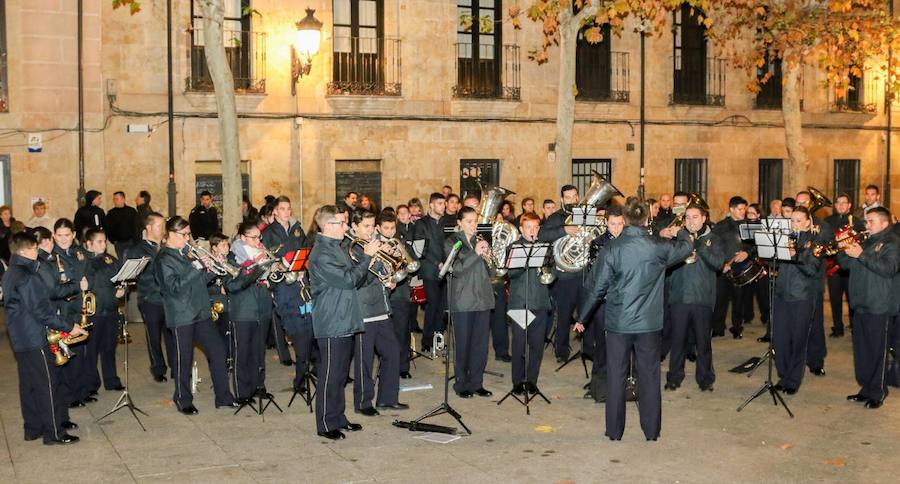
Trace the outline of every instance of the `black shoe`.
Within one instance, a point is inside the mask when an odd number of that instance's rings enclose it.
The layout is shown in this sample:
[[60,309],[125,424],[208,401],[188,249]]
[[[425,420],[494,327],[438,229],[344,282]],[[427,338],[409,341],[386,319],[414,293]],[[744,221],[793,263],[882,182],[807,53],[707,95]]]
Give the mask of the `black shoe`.
[[475,390],[474,394],[479,396],[482,397],[489,397],[493,395],[492,392],[482,387],[482,388]]
[[525,387],[528,393],[533,394],[537,394],[539,391],[539,389],[534,383],[530,382],[525,382]]
[[366,407],[364,408],[355,410],[355,413],[371,417],[380,415],[380,413],[375,408],[371,407]]
[[610,441],[621,441],[621,437],[616,438],[614,437],[608,437]]
[[707,385],[703,386],[700,386],[701,393],[702,392],[712,392],[715,390],[714,389],[713,385]]
[[500,361],[508,363],[512,361],[512,360],[511,356],[507,355],[499,355],[495,356],[495,361]]
[[586,390],[590,389],[591,384],[590,380],[589,382],[583,385],[583,389]]
[[236,398],[235,401],[238,406],[245,406],[253,403],[254,402],[253,398],[249,397],[245,397],[243,398]]
[[681,386],[679,385],[674,383],[668,382],[664,385],[664,389],[668,391],[672,391],[676,390]]
[[869,399],[861,395],[862,394],[856,393],[858,394],[849,395],[845,398],[849,401],[856,402],[867,402]]
[[795,388],[785,388],[784,391],[785,394],[789,395],[793,395],[797,393],[799,389]]
[[157,375],[153,377],[154,381],[160,383],[165,382],[167,381],[167,377],[164,375]]
[[645,439],[649,442],[650,441],[657,441],[658,439],[658,437],[648,437]]
[[195,406],[191,405],[184,408],[178,410],[183,414],[188,415],[195,415],[199,413],[198,409]]
[[832,331],[829,336],[829,337],[834,338],[839,338],[844,337],[844,331],[841,330],[841,331],[832,330]]
[[417,326],[412,328],[409,330],[413,333],[422,334],[423,332],[423,330],[419,327]]
[[[515,395],[522,395],[525,391],[525,385],[524,381],[519,383],[515,384],[513,388],[512,389],[512,393]],[[590,397],[590,393],[588,393],[586,397]]]
[[865,404],[865,408],[870,409],[876,409],[880,408],[883,404],[883,401],[874,400],[872,399],[868,399]]
[[88,395],[92,397],[94,397],[98,396],[99,392],[95,390],[91,390]]
[[80,440],[79,437],[70,435],[65,433],[56,439],[44,440],[44,445],[65,445],[77,443]]
[[281,364],[284,366],[292,366],[294,365],[294,361],[290,359],[285,359],[287,360],[281,360]]
[[724,337],[724,331],[712,331],[711,336],[714,337]]
[[780,392],[784,392],[785,391],[785,387],[779,383],[780,384],[775,384],[773,388],[775,388],[773,389]]
[[400,373],[400,378],[403,379],[411,379],[412,377],[411,373],[407,371]]
[[756,341],[762,343],[767,343],[771,341],[771,338],[768,336],[764,336],[757,338]]
[[[242,403],[235,400],[229,404],[220,405],[216,405],[215,408],[236,408],[241,407]],[[247,400],[252,402],[252,399],[247,399]]]
[[78,425],[75,423],[71,421],[64,421],[61,425],[61,427],[65,430],[74,430],[78,429]]
[[457,396],[464,399],[468,399],[473,397],[473,393],[467,391],[464,391],[460,392],[456,392]]
[[361,431],[363,428],[363,426],[359,424],[355,423],[349,423],[349,422],[344,426],[341,428],[344,430],[356,432],[357,431]]
[[254,397],[260,397],[264,399],[274,399],[274,395],[271,393],[267,392],[264,388],[260,388],[255,392]]
[[109,391],[124,391],[125,389],[125,387],[121,384],[120,384],[113,387],[106,389]]
[[687,353],[686,355],[686,359],[691,362],[695,362],[697,358],[695,353]]
[[38,439],[42,437],[42,434],[38,434],[34,435],[25,435],[24,438],[25,441],[33,441]]
[[569,357],[568,355],[564,356],[558,355],[556,357],[556,362],[559,363],[565,363],[567,360],[568,362]]
[[83,399],[83,403],[93,403],[98,401],[96,397],[90,396],[88,396]]
[[341,440],[347,437],[339,430],[335,429],[327,432],[317,432],[318,436],[324,437],[331,440]]
[[388,405],[377,405],[375,406],[379,409],[386,410],[404,410],[409,409],[409,405],[408,404],[397,402],[399,403]]
[[742,339],[742,331],[730,330],[728,331],[733,335],[733,339]]
[[75,400],[69,404],[69,408],[75,408],[84,407],[85,405],[85,403],[79,400]]
[[424,344],[421,348],[421,349],[420,353],[427,354],[433,353],[432,352],[432,348],[428,346],[424,346]]
[[819,367],[821,368],[817,368],[811,369],[811,373],[817,376],[825,376],[826,374],[824,368]]

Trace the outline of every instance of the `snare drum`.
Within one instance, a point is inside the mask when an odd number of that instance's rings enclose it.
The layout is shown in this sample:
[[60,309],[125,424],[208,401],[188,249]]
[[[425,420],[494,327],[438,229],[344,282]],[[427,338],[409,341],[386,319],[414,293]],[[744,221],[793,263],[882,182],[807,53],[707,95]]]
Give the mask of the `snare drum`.
[[757,258],[748,258],[741,262],[732,264],[731,269],[726,275],[736,287],[741,287],[753,283],[766,275],[766,270],[762,263]]

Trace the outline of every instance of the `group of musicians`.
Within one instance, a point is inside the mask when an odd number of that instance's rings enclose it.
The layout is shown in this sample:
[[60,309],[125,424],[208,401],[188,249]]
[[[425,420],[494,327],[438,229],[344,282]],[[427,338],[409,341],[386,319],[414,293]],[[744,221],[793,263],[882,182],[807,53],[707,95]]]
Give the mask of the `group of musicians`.
[[[503,269],[509,250],[581,235],[586,227],[573,224],[569,217],[580,202],[577,188],[568,184],[560,190],[562,206],[544,219],[529,211],[516,219],[516,237],[502,242],[484,232],[484,206],[478,196],[434,192],[425,212],[415,221],[411,204],[376,212],[343,204],[319,207],[308,233],[293,216],[290,198],[282,196],[271,202],[271,223],[242,222],[233,236],[210,233],[207,248],[193,240],[190,221],[153,212],[143,218],[143,239],[117,258],[107,253],[105,233],[97,228],[76,235],[72,221],[59,219],[51,232],[42,228],[12,236],[10,268],[3,279],[7,327],[17,360],[26,441],[42,437],[46,444],[78,442],[67,410],[96,400],[101,383],[108,390],[124,389],[116,373],[117,307],[127,288],[109,281],[126,259],[151,259],[132,287],[145,324],[151,374],[158,383],[174,379],[174,403],[182,414],[197,414],[190,382],[195,344],[207,357],[217,407],[237,408],[257,398],[272,398],[265,385],[266,341],[274,327],[279,345],[287,332],[295,352],[294,390],[304,393],[314,385],[317,434],[335,440],[363,427],[346,419],[345,390],[353,365],[353,410],[364,417],[409,407],[398,400],[400,378],[410,378],[411,336],[424,290],[424,325],[420,351],[429,352],[451,321],[455,394],[461,398],[492,396],[483,381],[491,339],[497,361],[512,362],[512,394],[536,394],[545,341],[552,341],[557,362],[566,362],[571,354],[570,331],[583,332],[582,350],[594,363],[586,397],[606,404],[606,436],[620,441],[625,425],[626,382],[636,380],[641,426],[648,441],[659,438],[661,426],[660,362],[670,358],[664,389],[675,392],[685,379],[685,359],[696,361],[695,379],[701,391],[713,391],[712,337],[723,335],[726,310],[731,304],[733,338],[742,338],[742,326],[753,319],[752,300],[756,296],[767,333],[774,340],[779,389],[790,395],[798,392],[806,369],[824,377],[825,342],[823,312],[826,270],[834,320],[833,337],[843,336],[842,297],[848,295],[858,393],[846,398],[879,409],[888,393],[890,349],[899,347],[900,241],[889,210],[872,203],[854,217],[848,195],[837,196],[833,215],[823,220],[816,218],[813,193],[804,191],[776,208],[771,215],[790,218],[790,260],[779,265],[771,302],[765,269],[748,283],[732,283],[750,260],[764,266],[740,225],[747,219],[748,201],[733,196],[726,219],[712,225],[706,203],[694,194],[676,193],[659,209],[636,196],[581,208],[597,209],[603,230],[592,232],[587,262],[573,269],[557,267],[549,255],[542,270]],[[73,338],[89,335],[85,344],[69,346],[69,363],[60,364],[59,345],[48,344],[48,329]],[[868,237],[839,240],[836,256],[826,260],[820,249],[835,242],[835,230],[847,226]],[[93,294],[92,327],[73,322],[83,318],[86,293]],[[527,310],[524,324],[508,323],[507,311]],[[300,253],[309,257],[301,268],[291,266]],[[497,256],[500,242],[509,245]],[[775,317],[767,320],[770,303]]]

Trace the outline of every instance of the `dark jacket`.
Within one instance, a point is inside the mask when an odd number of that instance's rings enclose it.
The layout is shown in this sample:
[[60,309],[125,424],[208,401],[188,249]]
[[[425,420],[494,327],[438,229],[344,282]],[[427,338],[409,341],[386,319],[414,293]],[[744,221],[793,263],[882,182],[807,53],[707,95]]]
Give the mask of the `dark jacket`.
[[396,236],[400,239],[409,242],[413,241],[412,234],[416,223],[411,221],[407,223],[403,223],[398,220],[396,223],[397,232]]
[[308,273],[310,278],[313,312],[313,330],[316,338],[340,337],[347,336],[363,331],[363,318],[358,301],[357,288],[366,277],[371,257],[365,254],[360,255],[359,263],[353,262],[341,244],[342,240],[333,239],[318,233],[311,253]]
[[[280,245],[281,247],[275,254],[281,257],[288,252],[309,246],[309,241],[299,221],[291,219],[287,230],[277,221],[267,226],[262,232],[262,241],[265,247],[272,250]],[[301,317],[301,311],[300,282],[289,284],[283,281],[274,285],[273,290],[276,308],[280,317],[284,320]]]
[[116,243],[136,241],[140,239],[140,230],[135,230],[140,224],[137,211],[132,207],[125,205],[125,206],[110,209],[106,215],[106,229],[107,237],[110,242]]
[[58,307],[63,303],[65,299],[74,300],[80,293],[80,286],[74,281],[69,280],[64,283],[62,282],[59,268],[56,262],[56,255],[39,250],[38,260],[40,263],[38,268],[38,272],[44,284],[48,289],[48,296],[55,312]]
[[225,284],[230,280],[230,276],[226,275],[225,276],[215,275],[207,282],[207,291],[211,308],[214,303],[219,302],[223,304],[223,312],[229,312],[229,296],[225,290]]
[[197,269],[185,254],[186,249],[178,250],[164,246],[159,253],[154,264],[155,277],[162,297],[167,327],[172,328],[188,325],[211,317],[210,305],[206,285],[212,275],[201,269]]
[[413,241],[424,240],[425,244],[421,260],[421,267],[418,274],[422,279],[437,280],[439,271],[438,265],[444,261],[444,243],[446,239],[440,221],[435,219],[428,214],[414,224],[414,230]]
[[[541,270],[534,268],[520,269],[509,269],[508,276],[510,281],[508,309],[523,309],[536,310],[546,310],[551,308],[550,302],[549,285],[541,284],[539,278]],[[520,246],[528,247],[531,243],[521,237],[510,246],[510,252],[513,247]]]
[[811,250],[805,246],[816,238],[815,234],[808,232],[801,232],[794,243],[796,248],[796,254],[792,261],[779,262],[775,291],[776,298],[785,301],[806,301],[815,299],[822,285],[820,270],[824,262],[814,256]]
[[[707,226],[702,229],[700,236],[692,243],[693,255],[689,259],[693,258],[694,262],[688,264],[686,260],[673,266],[666,280],[667,296],[666,304],[692,304],[701,305],[713,308],[716,302],[716,274],[730,258],[723,251],[723,241]],[[682,232],[688,233],[685,228]]]
[[5,306],[5,318],[7,331],[14,351],[19,352],[29,351],[48,347],[47,334],[47,327],[63,331],[71,330],[73,325],[65,323],[56,313],[49,301],[47,289],[37,271],[41,261],[32,261],[18,255],[12,255],[8,269],[3,278],[2,284]]
[[73,220],[76,236],[81,239],[86,228],[96,227],[106,230],[106,218],[105,213],[102,208],[93,205],[93,201],[100,195],[100,191],[90,190],[85,194],[85,204],[77,210]]
[[115,295],[116,287],[110,280],[118,271],[121,267],[121,262],[111,255],[105,254],[97,255],[88,253],[87,257],[85,275],[88,281],[88,290],[94,293],[96,300],[96,314],[116,314],[118,307],[118,299]]
[[596,280],[580,308],[579,314],[590,314],[597,303],[606,297],[606,330],[619,333],[643,333],[661,330],[663,325],[663,294],[665,274],[667,268],[683,260],[691,254],[692,246],[683,231],[675,242],[649,235],[645,227],[627,226],[621,235],[606,245],[609,249]]
[[191,228],[192,235],[196,238],[208,239],[213,234],[220,231],[217,210],[213,205],[207,208],[199,204],[191,210],[189,217],[189,221]]
[[456,214],[444,214],[440,219],[440,223],[443,229],[452,228],[456,228],[458,219]]
[[[234,321],[266,321],[271,318],[272,310],[272,298],[269,289],[257,281],[265,270],[258,268],[249,270],[242,268],[240,275],[233,279],[228,277],[224,284],[230,300],[229,311],[229,320]],[[228,261],[232,266],[239,267],[233,252],[228,255]]]
[[140,242],[128,248],[127,255],[127,259],[138,259],[146,256],[150,261],[138,278],[137,286],[138,300],[139,303],[146,302],[159,305],[162,305],[162,299],[159,286],[156,279],[155,268],[155,260],[161,247],[156,243],[145,239]]
[[900,240],[889,228],[862,242],[863,252],[858,258],[851,258],[841,251],[837,256],[839,264],[850,271],[848,299],[851,307],[858,312],[868,314],[898,314],[898,294],[900,263]]
[[728,216],[723,219],[714,225],[712,230],[720,239],[723,245],[723,251],[730,261],[738,251],[745,251],[752,256],[756,253],[753,245],[748,242],[744,242],[740,236],[740,225],[748,221],[744,220],[737,221]]
[[146,218],[153,210],[149,203],[145,203],[137,206],[135,211],[137,212],[135,233],[137,234],[137,239],[140,240],[142,236],[142,232],[144,228],[144,223]]
[[453,272],[446,277],[452,277],[451,286],[449,306],[452,312],[465,312],[489,310],[493,309],[495,304],[495,298],[486,261],[474,251],[476,236],[467,241],[464,233],[460,231],[447,238],[444,245],[445,256],[449,254],[456,241],[462,241],[462,247],[452,264]]
[[[375,275],[367,270],[366,276],[360,283],[357,288],[358,302],[364,322],[372,318],[379,318],[391,314],[388,290]],[[353,251],[358,260],[364,252],[362,248],[355,246]],[[342,244],[345,250],[349,247],[350,241],[345,239]]]
[[[58,246],[54,246],[53,255],[59,258],[59,263],[63,266],[66,279],[70,281],[77,287],[85,273],[87,258],[83,249],[77,245],[72,245],[65,251]],[[80,297],[71,297],[54,301],[64,321],[74,321],[78,319],[80,315],[82,306],[82,302]]]
[[[563,208],[552,214],[542,223],[538,236],[538,240],[542,242],[554,242],[558,239],[567,235],[565,231],[565,222],[569,214]],[[564,272],[557,270],[554,265],[553,271],[558,279],[567,279],[582,278],[583,271],[569,272]]]

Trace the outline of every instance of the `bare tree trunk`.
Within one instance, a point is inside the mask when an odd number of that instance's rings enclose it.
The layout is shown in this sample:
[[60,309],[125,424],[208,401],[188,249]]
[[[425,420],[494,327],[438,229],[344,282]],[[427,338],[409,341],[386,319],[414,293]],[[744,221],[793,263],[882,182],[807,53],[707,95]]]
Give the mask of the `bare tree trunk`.
[[242,191],[241,182],[238,120],[236,110],[233,75],[226,58],[223,29],[224,17],[223,0],[201,0],[204,19],[204,53],[214,88],[217,107],[219,128],[223,195],[223,231],[227,234],[231,234],[242,219],[241,212]]
[[784,121],[785,142],[788,155],[787,164],[784,168],[784,185],[788,195],[804,189],[806,185],[806,173],[809,167],[807,157],[802,142],[802,122],[801,99],[802,95],[799,80],[802,66],[785,62],[783,66],[784,80],[782,102],[782,110]]
[[562,8],[559,15],[559,63],[558,99],[555,146],[555,159],[557,166],[556,178],[558,187],[571,182],[572,144],[575,114],[576,66],[576,50],[579,25],[577,17],[573,15],[569,9]]

